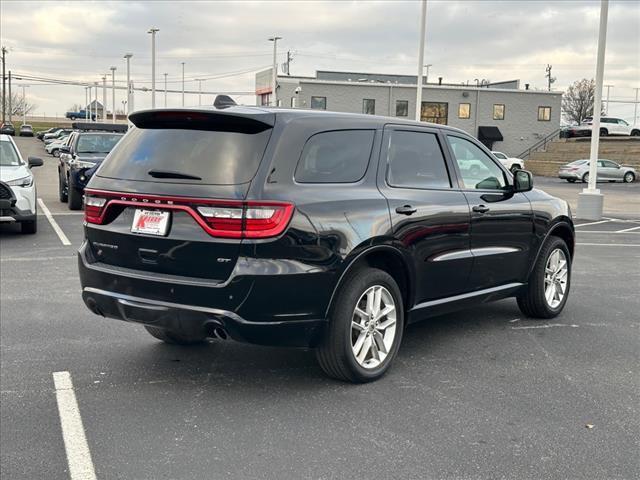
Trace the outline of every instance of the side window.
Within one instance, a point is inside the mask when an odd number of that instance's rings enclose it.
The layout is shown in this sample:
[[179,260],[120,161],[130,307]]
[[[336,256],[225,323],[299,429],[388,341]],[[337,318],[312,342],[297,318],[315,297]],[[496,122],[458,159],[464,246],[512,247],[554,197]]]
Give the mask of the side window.
[[618,168],[618,165],[615,163],[611,161],[605,160],[602,161],[604,167],[611,168]]
[[295,180],[300,183],[351,183],[359,181],[365,174],[369,161],[372,149],[375,130],[343,130],[318,133],[307,140],[295,172]]
[[452,151],[459,168],[465,188],[469,189],[494,190],[504,189],[507,184],[504,173],[488,155],[476,145],[467,139],[455,136],[447,136]]
[[427,132],[405,131],[394,130],[390,133],[387,152],[388,169],[387,176],[387,183],[393,187],[426,189],[431,188],[450,188],[451,185],[442,150],[438,141],[436,134]]
[[625,120],[619,119],[618,120],[618,124],[621,125],[625,126],[629,126],[629,125]]

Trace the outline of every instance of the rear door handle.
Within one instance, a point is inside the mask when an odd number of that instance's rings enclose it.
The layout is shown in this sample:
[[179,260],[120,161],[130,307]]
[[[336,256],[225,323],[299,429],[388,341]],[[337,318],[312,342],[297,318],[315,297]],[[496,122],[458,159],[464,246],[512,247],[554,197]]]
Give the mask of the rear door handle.
[[398,207],[395,209],[396,213],[406,215],[411,215],[416,212],[418,210],[410,205],[403,205],[405,206]]
[[481,213],[485,213],[489,211],[490,209],[490,208],[484,205],[477,205],[472,207],[473,212]]

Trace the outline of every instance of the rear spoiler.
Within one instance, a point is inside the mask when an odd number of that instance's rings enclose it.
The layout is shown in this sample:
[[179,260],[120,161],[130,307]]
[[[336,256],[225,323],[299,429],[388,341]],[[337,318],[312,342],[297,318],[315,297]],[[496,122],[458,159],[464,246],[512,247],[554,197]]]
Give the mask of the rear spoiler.
[[118,133],[126,133],[128,129],[128,124],[102,123],[80,122],[73,122],[71,126],[74,130],[85,131],[115,132]]
[[216,110],[178,109],[146,110],[140,111],[130,114],[129,119],[136,127],[144,129],[178,129],[233,132],[253,134],[272,128],[275,123],[275,114],[261,110],[240,107],[231,109],[229,108],[222,111]]

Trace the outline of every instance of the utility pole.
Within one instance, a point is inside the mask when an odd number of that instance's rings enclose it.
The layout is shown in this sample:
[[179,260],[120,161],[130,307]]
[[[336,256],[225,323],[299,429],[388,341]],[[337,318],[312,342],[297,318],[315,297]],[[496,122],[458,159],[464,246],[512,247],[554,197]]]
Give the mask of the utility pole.
[[182,68],[182,107],[184,107],[185,103],[185,62],[181,62]]
[[272,105],[278,107],[277,98],[277,41],[283,38],[275,35],[267,40],[274,42],[273,43],[273,54],[272,77],[272,98],[273,100]]
[[23,113],[23,125],[26,124],[26,96],[25,91],[26,85],[24,84],[22,84],[22,91],[23,103],[22,107]]
[[5,56],[7,49],[3,46],[1,50],[2,56],[2,122],[5,123],[6,101],[6,85],[5,62]]
[[548,80],[548,91],[551,91],[551,84],[555,82],[556,79],[555,78],[551,76],[552,68],[553,66],[549,64],[548,64],[545,70],[546,71],[546,75],[545,76]]
[[98,81],[94,82],[95,91],[94,104],[94,109],[93,107],[94,115],[95,119],[93,121],[97,123],[98,121],[98,112],[97,108],[98,100],[98,87],[99,83],[97,82]]
[[102,123],[106,123],[107,119],[106,117],[107,113],[106,106],[107,101],[106,90],[106,81],[107,77],[106,74],[102,76],[103,84],[103,103],[102,108],[103,106],[102,113]]
[[610,89],[612,87],[614,87],[614,85],[605,85],[603,86],[607,88],[606,103],[605,112],[605,116],[609,114],[609,107]]
[[202,79],[198,79],[197,81],[199,82],[199,94],[198,101],[199,101],[198,105],[200,106],[202,105],[201,101],[202,89]]
[[604,197],[596,187],[597,171],[597,165],[599,146],[599,138],[604,70],[608,13],[608,6],[609,0],[601,0],[600,20],[597,53],[596,78],[595,84],[593,117],[592,122],[588,188],[585,188],[579,195],[577,209],[577,218],[593,220],[600,220],[602,217]]
[[[132,53],[127,53],[123,56],[126,60],[126,82],[127,88],[126,105],[130,107],[130,98],[131,94],[130,85],[130,60],[133,55]],[[125,112],[128,117],[129,112],[129,108]]]
[[287,59],[285,63],[283,65],[284,69],[284,73],[289,76],[290,74],[290,64],[293,60],[293,58],[290,50],[288,50],[287,53]]
[[416,121],[421,121],[421,107],[422,101],[423,79],[424,51],[426,28],[426,20],[427,0],[422,0],[421,14],[420,19],[420,38],[419,43],[418,66],[417,91],[416,94],[416,114],[415,112]]
[[116,119],[116,112],[115,91],[115,76],[116,66],[111,66],[110,69],[112,73],[112,122],[115,123]]
[[152,37],[152,108],[156,108],[155,101],[155,64],[156,60],[155,49],[155,38],[156,34],[160,29],[153,27],[146,33],[150,33]]
[[10,70],[9,69],[8,76],[8,97],[9,117],[9,122],[12,122],[12,74]]
[[637,118],[638,98],[638,91],[640,90],[639,88],[635,88],[635,94],[634,113],[634,119],[633,123],[635,126],[638,122],[637,123]]
[[85,120],[89,119],[88,118],[89,112],[90,107],[88,99],[89,97],[88,92],[88,88],[89,87],[85,86],[85,108],[84,106],[85,114]]
[[167,77],[168,73],[164,73],[164,106],[166,109],[167,105]]

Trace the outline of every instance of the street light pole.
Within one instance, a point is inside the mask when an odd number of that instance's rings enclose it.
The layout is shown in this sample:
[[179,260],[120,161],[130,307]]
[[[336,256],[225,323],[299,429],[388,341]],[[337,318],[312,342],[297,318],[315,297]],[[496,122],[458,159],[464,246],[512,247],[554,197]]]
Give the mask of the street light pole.
[[89,87],[85,86],[85,120],[88,120],[88,117],[90,108],[90,104],[88,100],[89,97],[88,92],[88,88]]
[[116,66],[111,66],[110,69],[112,73],[112,122],[115,123],[116,119],[116,115],[115,88],[115,76]]
[[130,85],[130,60],[133,55],[132,53],[127,53],[124,55],[124,59],[125,57],[127,63],[126,68],[126,86],[127,90],[126,101],[127,109],[125,113],[128,115],[129,114],[130,98],[131,94]]
[[200,106],[202,105],[201,101],[202,89],[202,79],[198,79],[197,81],[199,82],[199,98],[198,96],[199,101],[198,105]]
[[22,84],[22,91],[23,103],[22,107],[23,113],[23,125],[26,124],[26,96],[25,91],[26,85],[24,84]]
[[185,105],[185,62],[181,62],[182,68],[182,107],[186,106]]
[[273,54],[272,77],[272,105],[278,107],[277,98],[277,41],[283,38],[275,35],[269,38],[268,40],[273,42]]
[[167,73],[164,73],[164,106],[166,109],[167,105]]
[[418,73],[416,97],[416,111],[415,115],[416,121],[421,121],[421,116],[422,92],[423,86],[423,76],[424,54],[424,50],[426,27],[426,18],[427,0],[422,0],[420,23],[420,35],[418,59]]
[[152,108],[155,108],[155,63],[156,59],[155,52],[155,39],[156,33],[160,30],[154,27],[153,27],[146,32],[152,34]]
[[602,217],[604,197],[596,187],[597,173],[597,165],[599,146],[600,121],[601,115],[603,81],[608,13],[608,6],[609,0],[601,0],[599,32],[597,54],[596,79],[594,97],[594,104],[591,135],[591,141],[588,188],[584,189],[579,195],[577,212],[577,217],[581,219],[587,219],[600,220]]
[[107,77],[105,73],[102,78],[103,82],[103,103],[102,108],[103,106],[102,113],[102,123],[106,123],[107,119],[106,116],[107,112],[106,107],[107,102],[106,89],[106,81]]

